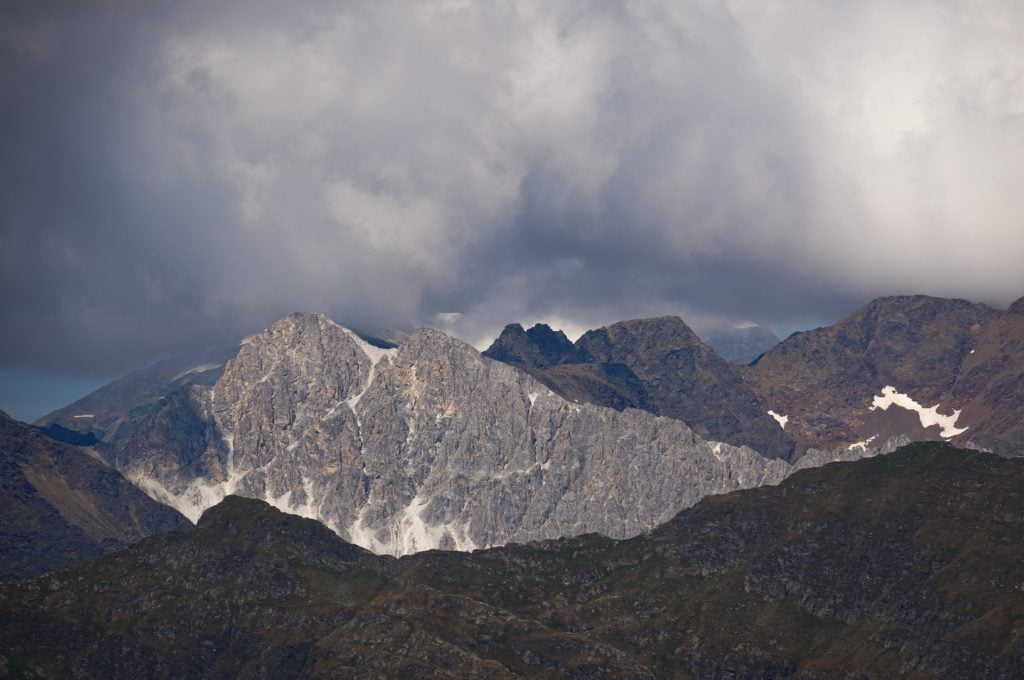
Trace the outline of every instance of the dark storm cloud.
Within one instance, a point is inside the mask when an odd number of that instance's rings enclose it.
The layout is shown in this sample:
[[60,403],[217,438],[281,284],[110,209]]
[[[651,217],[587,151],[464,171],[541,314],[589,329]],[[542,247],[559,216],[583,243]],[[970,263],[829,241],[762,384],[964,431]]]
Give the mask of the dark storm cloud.
[[9,3],[0,19],[2,266],[1,354],[5,365],[106,373],[184,345],[228,339],[295,309],[319,310],[352,325],[393,326],[435,322],[478,344],[508,321],[550,320],[572,330],[629,317],[666,313],[759,320],[783,330],[838,317],[874,295],[916,292],[961,296],[1002,304],[1024,294],[1024,223],[1024,56],[1018,42],[1024,21],[1019,3],[746,3],[389,3],[104,3]]

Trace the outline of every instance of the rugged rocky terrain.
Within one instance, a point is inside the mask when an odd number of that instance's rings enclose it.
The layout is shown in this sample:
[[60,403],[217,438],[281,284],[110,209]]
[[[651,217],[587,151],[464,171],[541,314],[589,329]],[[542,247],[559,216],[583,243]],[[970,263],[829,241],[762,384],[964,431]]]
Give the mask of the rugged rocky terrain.
[[683,421],[702,437],[739,446],[748,446],[768,457],[788,458],[793,450],[793,443],[729,363],[714,352],[679,318],[671,316],[622,322],[587,332],[574,343],[545,325],[537,325],[527,331],[517,324],[508,325],[484,355],[508,363],[528,372],[556,392],[568,399],[617,409],[634,408]]
[[878,298],[830,327],[794,334],[748,367],[741,367],[743,377],[768,408],[787,419],[785,430],[803,447],[831,448],[903,434],[919,440],[942,439],[1006,453],[1020,450],[1024,444],[1024,298],[1004,312],[966,301],[919,296]]
[[153,536],[131,548],[32,582],[0,586],[0,665],[13,677],[148,678],[191,677],[251,677],[894,678],[1019,678],[1024,664],[1024,566],[1018,550],[1024,536],[1024,462],[937,444],[916,444],[890,455],[799,472],[780,485],[708,498],[652,533],[622,542],[590,536],[466,553],[428,552],[399,560],[373,555],[342,541],[315,522],[282,514],[260,502],[232,497],[206,513],[194,530]]
[[[293,314],[244,344],[212,387],[197,385],[173,393],[127,437],[102,448],[115,466],[156,499],[166,502],[193,519],[230,493],[263,499],[279,508],[322,521],[342,537],[379,553],[404,554],[437,547],[461,550],[592,532],[623,539],[650,529],[707,495],[782,481],[794,468],[783,460],[770,460],[750,449],[702,439],[682,422],[632,409],[621,411],[566,400],[518,369],[483,357],[468,345],[431,329],[420,329],[397,349],[375,348],[323,316]],[[896,442],[885,441],[875,448],[811,454],[802,465],[890,451]],[[577,344],[575,352],[599,351],[597,339]]]
[[64,568],[108,551],[123,547],[153,533],[184,528],[191,525],[178,512],[150,499],[89,449],[61,443],[46,436],[37,429],[14,420],[0,411],[0,581],[28,579],[55,569]]

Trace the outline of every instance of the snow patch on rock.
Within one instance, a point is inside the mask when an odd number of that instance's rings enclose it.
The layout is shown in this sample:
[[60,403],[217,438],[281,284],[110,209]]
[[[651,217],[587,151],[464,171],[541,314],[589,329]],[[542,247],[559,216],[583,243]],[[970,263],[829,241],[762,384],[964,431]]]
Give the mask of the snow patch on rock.
[[858,448],[862,451],[866,452],[868,445],[870,445],[872,441],[876,439],[878,435],[873,435],[867,439],[859,442],[854,443],[847,447],[847,450],[853,451]]
[[174,382],[190,374],[200,374],[220,367],[223,364],[217,363],[208,363],[202,363],[192,367],[176,375],[167,382],[170,383]]
[[886,410],[893,405],[917,412],[922,427],[926,428],[937,425],[941,428],[940,436],[947,439],[954,437],[966,431],[969,427],[957,428],[956,423],[961,412],[960,410],[953,410],[952,415],[942,415],[938,413],[939,404],[926,409],[908,395],[898,392],[895,387],[886,385],[882,390],[881,395],[875,396],[872,405],[869,410],[881,409]]
[[788,415],[782,415],[778,414],[771,410],[766,413],[776,420],[782,429],[784,429],[788,421]]
[[357,345],[370,360],[375,367],[383,358],[393,359],[397,354],[398,348],[381,348],[368,343],[351,330],[335,323],[334,325],[342,329]]
[[134,475],[128,474],[127,478],[152,499],[173,508],[190,520],[195,525],[205,510],[221,502],[227,494],[225,492],[225,484],[212,483],[203,478],[194,479],[181,492],[175,493],[153,478],[143,475]]
[[355,521],[347,530],[348,540],[352,543],[378,554],[386,554],[400,556],[443,547],[460,551],[472,551],[479,547],[470,539],[468,521],[462,525],[455,523],[429,524],[423,518],[423,513],[429,504],[429,498],[418,495],[395,517],[393,523],[384,531],[390,534],[387,540],[381,541],[378,537],[380,533],[366,527],[365,519],[371,504],[364,505]]

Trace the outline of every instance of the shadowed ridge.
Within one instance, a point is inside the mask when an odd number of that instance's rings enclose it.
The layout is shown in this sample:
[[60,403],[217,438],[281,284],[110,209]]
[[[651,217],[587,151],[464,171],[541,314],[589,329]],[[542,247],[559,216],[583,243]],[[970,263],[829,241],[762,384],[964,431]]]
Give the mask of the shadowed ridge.
[[392,557],[376,555],[342,539],[321,522],[283,512],[259,500],[228,495],[221,502],[205,511],[196,525],[196,542],[212,550],[211,557],[217,558],[216,550],[227,550],[257,560],[275,560],[287,555],[290,560],[297,560],[294,566],[315,565],[346,571],[352,569],[367,569],[384,575],[393,571],[396,560]]
[[283,512],[260,500],[236,495],[228,495],[219,503],[203,512],[196,524],[197,529],[218,529],[235,530],[242,529],[252,524],[297,520],[310,522],[322,526],[319,522],[296,517]]
[[[932,522],[944,513],[952,523],[958,519],[958,506],[947,504],[941,508],[935,507],[935,497],[945,486],[950,495],[978,485],[975,477],[993,480],[1014,469],[1024,473],[1024,461],[1012,461],[992,453],[962,448],[943,442],[913,442],[890,453],[852,461],[835,462],[799,470],[775,487],[761,487],[706,497],[693,507],[680,512],[673,519],[654,530],[651,535],[677,531],[682,524],[691,528],[700,522],[693,517],[709,507],[721,508],[728,505],[753,507],[782,499],[799,515],[829,511],[872,514],[880,519],[888,512],[913,510],[929,515]],[[1024,489],[1019,480],[1009,483],[1019,495]],[[795,502],[794,496],[805,496],[805,501]]]
[[315,561],[325,561],[336,565],[345,564],[359,564],[369,567],[381,567],[394,559],[375,555],[360,547],[345,541],[320,522],[283,512],[260,500],[233,495],[228,495],[218,504],[206,510],[197,521],[196,529],[205,533],[230,537],[241,544],[259,548],[283,547],[295,554],[303,555]]
[[0,411],[0,580],[25,580],[56,569],[64,568],[111,550],[119,549],[148,535],[188,527],[188,521],[174,510],[152,500],[106,463],[93,450],[55,441],[39,428],[15,420]]
[[541,323],[526,331],[518,324],[509,324],[483,356],[511,364],[525,371],[568,400],[591,403],[618,410],[633,408],[682,421],[704,438],[736,445],[745,445],[770,458],[788,458],[793,450],[792,442],[761,405],[731,364],[714,352],[680,317],[666,316],[624,321],[586,332],[572,345],[564,335]]
[[704,344],[692,329],[678,316],[663,316],[618,322],[602,328],[588,331],[581,336],[574,345],[574,350],[562,359],[563,364],[589,363],[597,361],[616,361],[623,362],[640,352],[665,351],[693,347]]
[[620,322],[585,333],[549,374],[553,380],[561,380],[562,389],[573,397],[616,408],[631,407],[683,421],[705,439],[748,446],[767,457],[788,459],[794,447],[787,435],[771,417],[739,375],[735,367],[717,354],[678,316],[663,316]]
[[533,368],[548,368],[556,364],[572,349],[573,345],[561,330],[556,331],[546,324],[537,323],[527,331],[519,323],[506,325],[500,335],[482,355],[501,361]]

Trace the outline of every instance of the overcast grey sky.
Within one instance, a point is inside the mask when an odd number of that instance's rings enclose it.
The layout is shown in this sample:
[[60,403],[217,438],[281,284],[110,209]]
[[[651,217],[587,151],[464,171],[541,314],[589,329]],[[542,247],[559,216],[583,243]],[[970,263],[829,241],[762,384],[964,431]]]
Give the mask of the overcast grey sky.
[[7,2],[0,6],[0,197],[1,375],[106,376],[185,345],[223,341],[294,310],[323,311],[344,324],[371,326],[439,325],[476,344],[510,321],[546,320],[577,330],[625,318],[666,313],[762,322],[779,332],[834,320],[878,294],[927,293],[1005,305],[1024,292],[1024,3],[979,1],[685,2],[142,2]]

